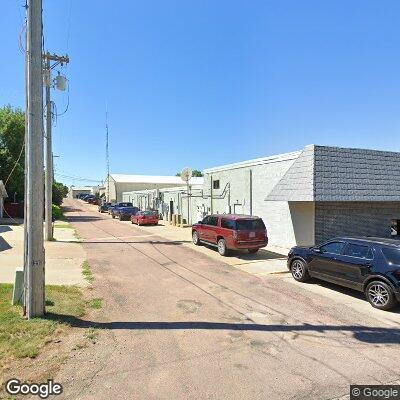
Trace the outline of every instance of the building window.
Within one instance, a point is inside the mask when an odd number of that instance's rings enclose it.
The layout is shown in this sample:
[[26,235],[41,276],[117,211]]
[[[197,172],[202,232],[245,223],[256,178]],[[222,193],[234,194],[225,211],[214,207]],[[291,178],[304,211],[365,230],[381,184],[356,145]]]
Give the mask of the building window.
[[399,236],[400,234],[400,220],[396,219],[392,219],[394,220],[391,220],[391,225],[390,232],[391,236]]
[[213,183],[213,189],[219,189],[220,187],[220,181],[218,180],[214,180]]

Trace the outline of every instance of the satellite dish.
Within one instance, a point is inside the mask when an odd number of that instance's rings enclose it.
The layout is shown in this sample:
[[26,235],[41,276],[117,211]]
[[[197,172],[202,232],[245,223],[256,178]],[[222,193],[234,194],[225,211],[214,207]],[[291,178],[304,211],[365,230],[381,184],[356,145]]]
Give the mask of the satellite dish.
[[181,179],[186,182],[187,182],[191,179],[192,175],[192,169],[188,167],[186,167],[182,170],[181,175]]

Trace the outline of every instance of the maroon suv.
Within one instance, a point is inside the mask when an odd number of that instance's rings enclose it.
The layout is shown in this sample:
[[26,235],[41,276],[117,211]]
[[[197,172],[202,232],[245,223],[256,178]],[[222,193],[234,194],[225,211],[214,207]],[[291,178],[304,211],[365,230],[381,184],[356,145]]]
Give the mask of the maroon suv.
[[267,231],[262,219],[258,217],[243,215],[211,215],[207,216],[200,222],[192,226],[192,237],[194,245],[199,245],[203,243],[216,246],[220,254],[224,256],[231,250],[247,249],[249,253],[256,253],[260,248],[265,247],[268,243]]

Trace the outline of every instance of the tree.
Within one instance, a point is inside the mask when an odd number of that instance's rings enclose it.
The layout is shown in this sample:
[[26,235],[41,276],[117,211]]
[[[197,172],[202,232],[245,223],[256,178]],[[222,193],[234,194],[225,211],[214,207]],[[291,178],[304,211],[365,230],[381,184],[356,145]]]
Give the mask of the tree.
[[[0,108],[0,178],[4,183],[11,201],[15,199],[20,202],[24,201],[25,157],[24,145],[25,129],[25,114],[21,109],[12,107],[9,105]],[[54,204],[60,205],[63,198],[68,194],[68,188],[61,183],[54,181],[53,186],[53,200]]]
[[[192,176],[195,177],[202,177],[204,176],[202,172],[200,170],[196,170],[196,169],[192,171]],[[175,175],[177,176],[181,176],[181,173],[179,172]]]
[[24,146],[25,122],[25,117],[24,113],[20,108],[12,108],[9,104],[8,106],[0,108],[0,178],[6,186],[7,191],[12,201],[14,197],[20,201],[24,199],[24,165],[25,161]]
[[53,204],[57,205],[59,206],[67,195],[69,190],[67,186],[66,186],[62,183],[54,181],[53,184],[52,190],[52,194]]

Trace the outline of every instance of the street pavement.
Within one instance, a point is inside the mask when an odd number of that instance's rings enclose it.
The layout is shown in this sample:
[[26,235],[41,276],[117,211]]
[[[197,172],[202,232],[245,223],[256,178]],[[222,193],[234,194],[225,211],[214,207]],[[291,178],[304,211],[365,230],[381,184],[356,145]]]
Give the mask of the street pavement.
[[296,284],[285,274],[254,275],[235,268],[219,259],[185,246],[179,241],[168,240],[125,222],[116,221],[77,200],[67,200],[68,217],[83,239],[83,247],[94,274],[93,295],[104,299],[103,308],[89,317],[71,321],[72,325],[84,329],[92,327],[101,328],[97,343],[72,354],[63,365],[54,380],[64,385],[63,399],[325,399],[348,398],[349,384],[374,384],[398,382],[400,378],[400,311],[384,312],[372,309],[359,294],[318,283]]

